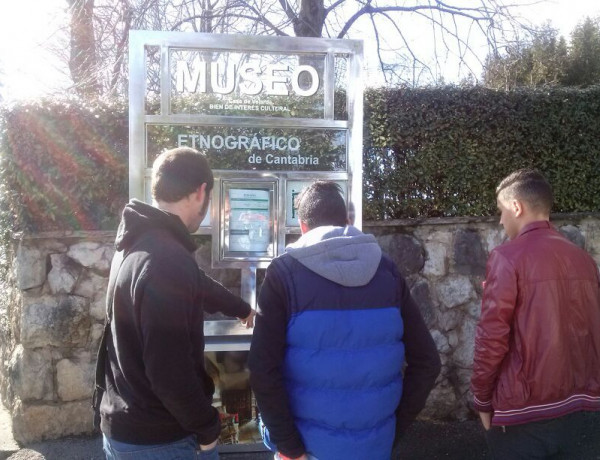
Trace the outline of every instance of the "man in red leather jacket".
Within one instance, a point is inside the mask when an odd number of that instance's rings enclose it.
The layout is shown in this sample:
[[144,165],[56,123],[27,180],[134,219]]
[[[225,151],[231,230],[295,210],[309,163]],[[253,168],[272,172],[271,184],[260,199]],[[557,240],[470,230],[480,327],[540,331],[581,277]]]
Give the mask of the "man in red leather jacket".
[[548,221],[553,199],[550,185],[539,172],[528,168],[512,173],[501,182],[496,191],[500,220],[510,240],[493,250],[489,256],[483,294],[481,317],[476,331],[473,372],[471,382],[475,410],[479,412],[493,456],[498,459],[529,458],[546,458],[558,454],[565,454],[572,431],[581,421],[582,411],[600,411],[600,278],[597,264],[587,253],[563,237]]

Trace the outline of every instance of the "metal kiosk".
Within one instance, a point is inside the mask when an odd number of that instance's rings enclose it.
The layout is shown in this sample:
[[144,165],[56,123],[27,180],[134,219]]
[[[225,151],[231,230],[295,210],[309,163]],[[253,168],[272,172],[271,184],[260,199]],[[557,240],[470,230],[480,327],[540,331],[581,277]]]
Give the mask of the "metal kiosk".
[[[303,187],[318,179],[336,180],[355,209],[355,225],[361,228],[362,204],[362,41],[307,38],[274,37],[168,32],[130,31],[129,55],[129,196],[150,203],[151,165],[162,150],[188,145],[206,153],[215,176],[210,212],[197,233],[212,236],[212,267],[241,269],[241,296],[256,307],[256,271],[267,267],[271,259],[284,252],[287,236],[300,234],[293,200]],[[249,349],[251,333],[234,320],[206,320],[205,325],[206,353],[244,352]],[[223,446],[221,450],[254,450],[258,439],[253,438],[249,443]]]

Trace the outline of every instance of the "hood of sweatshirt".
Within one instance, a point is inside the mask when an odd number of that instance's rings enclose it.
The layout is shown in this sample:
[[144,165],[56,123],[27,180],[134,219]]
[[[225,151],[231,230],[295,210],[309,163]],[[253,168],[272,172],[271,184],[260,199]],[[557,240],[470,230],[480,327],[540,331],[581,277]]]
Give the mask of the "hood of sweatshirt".
[[150,230],[159,229],[168,230],[188,251],[193,252],[197,247],[191,237],[189,232],[181,220],[178,216],[159,209],[133,198],[124,208],[121,221],[119,225],[115,242],[117,251],[128,250],[140,236]]
[[286,252],[310,270],[327,279],[344,286],[351,287],[363,286],[371,280],[377,271],[382,255],[381,249],[373,235],[363,233],[353,226],[340,227],[330,226],[323,226],[311,230],[303,235],[299,240],[286,247]]

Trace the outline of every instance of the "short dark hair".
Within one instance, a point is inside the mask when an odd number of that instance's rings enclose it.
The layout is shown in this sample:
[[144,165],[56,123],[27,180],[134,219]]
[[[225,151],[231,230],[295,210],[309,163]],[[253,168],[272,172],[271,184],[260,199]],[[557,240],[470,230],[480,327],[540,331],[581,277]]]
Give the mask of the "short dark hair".
[[297,198],[296,204],[298,211],[298,217],[303,222],[311,229],[323,226],[331,225],[345,227],[348,221],[347,211],[341,187],[337,183],[329,181],[316,181],[301,191]]
[[522,200],[526,203],[534,210],[540,212],[544,212],[549,214],[553,204],[553,193],[550,184],[538,170],[529,168],[523,168],[512,173],[501,181],[496,190],[496,195],[499,196],[502,192],[506,198]]
[[214,178],[206,157],[203,153],[189,147],[180,147],[161,153],[153,163],[152,174],[152,195],[154,199],[171,203],[177,202],[195,191],[200,186],[205,183],[207,192],[212,190],[214,183]]

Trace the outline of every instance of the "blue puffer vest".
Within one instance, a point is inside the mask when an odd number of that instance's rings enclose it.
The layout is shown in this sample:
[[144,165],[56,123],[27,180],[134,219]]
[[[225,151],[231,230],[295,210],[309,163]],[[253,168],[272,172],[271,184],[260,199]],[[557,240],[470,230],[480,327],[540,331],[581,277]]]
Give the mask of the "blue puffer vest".
[[403,325],[395,287],[398,281],[394,264],[383,255],[371,280],[363,286],[344,286],[317,274],[289,254],[285,254],[272,262],[286,287],[289,319],[287,330],[287,348],[283,372],[293,415],[307,451],[320,460],[389,460],[395,432],[395,415],[402,393],[402,367],[404,362]]

